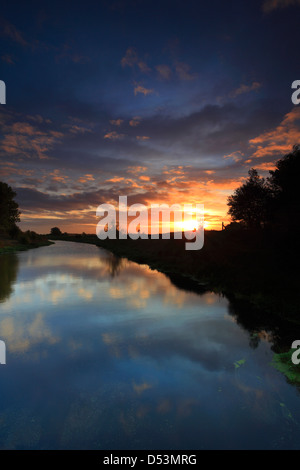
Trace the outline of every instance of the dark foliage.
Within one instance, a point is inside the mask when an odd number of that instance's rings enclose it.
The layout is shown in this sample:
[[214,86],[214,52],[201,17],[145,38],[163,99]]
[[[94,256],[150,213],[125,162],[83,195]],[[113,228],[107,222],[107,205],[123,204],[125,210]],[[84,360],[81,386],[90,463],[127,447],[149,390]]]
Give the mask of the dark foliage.
[[18,208],[18,204],[15,201],[16,194],[10,186],[4,182],[0,182],[0,230],[3,234],[3,232],[8,232],[14,228],[16,223],[20,221],[20,212]]

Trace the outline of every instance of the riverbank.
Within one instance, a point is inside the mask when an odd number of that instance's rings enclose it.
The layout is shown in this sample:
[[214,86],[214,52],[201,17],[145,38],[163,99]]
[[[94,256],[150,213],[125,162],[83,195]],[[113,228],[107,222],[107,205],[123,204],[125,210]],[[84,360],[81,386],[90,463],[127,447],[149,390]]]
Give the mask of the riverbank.
[[2,239],[0,237],[0,255],[3,254],[12,253],[20,251],[23,251],[53,244],[53,242],[51,242],[47,239],[43,237],[43,238],[35,240],[34,242],[22,243],[21,244],[18,240]]
[[94,244],[110,251],[116,255],[140,263],[149,265],[150,267],[166,274],[179,285],[185,278],[184,287],[201,290],[205,289],[249,302],[254,306],[271,314],[275,314],[284,319],[300,324],[297,290],[299,281],[299,275],[292,243],[286,243],[279,234],[271,235],[265,231],[251,232],[226,230],[222,232],[212,231],[205,231],[204,247],[197,251],[185,251],[185,240],[142,239],[134,240],[100,240],[94,235],[63,235],[56,238],[61,240]]

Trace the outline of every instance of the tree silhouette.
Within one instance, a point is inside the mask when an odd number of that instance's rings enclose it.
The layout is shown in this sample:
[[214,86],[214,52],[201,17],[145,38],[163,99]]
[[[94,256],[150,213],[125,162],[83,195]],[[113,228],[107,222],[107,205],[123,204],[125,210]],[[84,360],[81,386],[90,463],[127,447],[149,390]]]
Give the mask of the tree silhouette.
[[268,179],[269,184],[274,195],[274,201],[272,213],[272,218],[275,224],[287,230],[291,229],[299,231],[300,227],[300,195],[299,188],[300,166],[300,145],[295,145],[292,152],[286,155],[281,159],[277,161],[275,170],[270,172],[270,176]]
[[51,227],[50,233],[51,235],[56,236],[60,236],[62,234],[61,230],[57,227],[53,227],[52,229]]
[[4,232],[8,232],[14,228],[16,223],[20,221],[20,212],[18,208],[18,204],[14,200],[16,194],[9,185],[3,182],[0,182],[0,231]]
[[228,212],[231,216],[233,221],[242,223],[249,228],[258,228],[263,226],[268,219],[268,209],[272,194],[269,184],[262,178],[258,174],[257,170],[252,168],[248,173],[249,177],[245,183],[240,187],[236,189],[233,195],[228,197],[228,204],[229,208]]

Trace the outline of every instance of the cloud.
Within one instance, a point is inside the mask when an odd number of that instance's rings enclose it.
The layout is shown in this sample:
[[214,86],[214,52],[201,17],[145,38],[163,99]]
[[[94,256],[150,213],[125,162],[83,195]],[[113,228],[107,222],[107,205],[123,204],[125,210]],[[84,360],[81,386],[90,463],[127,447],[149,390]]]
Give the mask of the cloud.
[[276,167],[274,162],[264,162],[257,165],[255,165],[255,169],[259,170],[266,171],[274,170]]
[[123,138],[126,136],[123,134],[119,134],[115,131],[111,131],[111,132],[106,133],[104,136],[105,139],[114,140],[118,140]]
[[45,159],[49,158],[47,154],[54,144],[61,142],[63,135],[62,133],[54,130],[40,130],[27,122],[21,121],[3,127],[3,137],[0,143],[0,150],[5,154],[13,155],[21,157]]
[[222,106],[214,105],[207,105],[200,110],[186,115],[174,117],[163,114],[158,114],[143,118],[140,135],[152,137],[143,147],[146,153],[144,161],[158,159],[167,163],[192,162],[199,161],[203,164],[219,158],[237,151],[245,152],[248,146],[248,140],[257,135],[261,128],[266,127],[266,122],[271,123],[276,122],[277,117],[270,113],[268,109],[260,108],[252,110],[250,105],[238,106],[231,103]]
[[147,167],[145,166],[129,166],[127,169],[127,173],[130,173],[135,175],[139,173],[143,172],[147,170]]
[[135,48],[131,47],[129,47],[126,51],[125,55],[121,60],[121,64],[123,67],[130,66],[128,67],[132,67],[137,63],[138,59],[138,56],[136,51]]
[[149,73],[151,70],[148,66],[144,61],[139,61],[137,65],[138,65],[139,68],[142,73]]
[[148,89],[144,87],[141,85],[136,84],[134,89],[134,93],[135,97],[138,93],[144,94],[144,96],[146,96],[155,92],[154,91],[153,89]]
[[120,126],[121,126],[121,125],[124,121],[121,119],[114,119],[109,121],[111,125]]
[[132,47],[129,47],[126,51],[125,55],[121,60],[121,65],[124,67],[129,67],[133,68],[133,67],[137,66],[141,73],[149,73],[151,70],[147,64],[144,60],[139,59],[136,49]]
[[140,180],[145,181],[150,181],[150,177],[148,176],[143,175],[139,177]]
[[124,181],[124,177],[116,177],[106,180],[106,182],[116,183],[119,182]]
[[64,44],[61,51],[56,57],[56,61],[67,60],[71,61],[76,64],[84,64],[90,61],[90,57],[84,56],[75,52],[73,52],[72,47],[67,44]]
[[152,388],[154,386],[150,383],[149,383],[143,382],[145,383],[137,384],[133,383],[133,388],[135,392],[139,395],[144,392],[144,391]]
[[61,174],[60,170],[56,169],[48,175],[52,177],[51,180],[57,182],[61,183],[65,183],[67,178],[67,177]]
[[28,42],[24,39],[20,31],[11,23],[6,20],[2,19],[1,21],[0,19],[1,34],[6,37],[23,46],[28,46]]
[[83,134],[88,132],[89,133],[93,131],[89,128],[85,126],[74,124],[65,124],[61,127],[63,127],[67,128],[70,133],[73,134]]
[[131,121],[130,119],[129,124],[131,127],[135,127],[139,125],[140,123],[140,121],[141,117],[138,116],[134,117]]
[[166,80],[170,80],[172,75],[172,71],[170,67],[167,65],[165,65],[161,64],[163,65],[158,65],[155,67],[159,75],[159,78],[162,79]]
[[241,85],[235,90],[231,92],[229,96],[233,98],[234,98],[242,94],[252,92],[250,91],[258,90],[262,85],[262,84],[258,82],[254,82],[250,85],[241,84]]
[[84,176],[79,178],[78,181],[78,182],[82,183],[91,182],[89,181],[94,181],[95,179],[92,174],[85,174]]
[[176,74],[180,80],[189,81],[194,80],[197,76],[197,74],[191,74],[190,71],[190,67],[188,64],[181,62],[176,62],[175,65]]
[[240,151],[236,151],[226,155],[225,154],[223,158],[227,159],[231,159],[237,162],[241,161],[243,156],[244,156],[244,153]]
[[288,113],[284,117],[280,124],[270,131],[265,132],[250,140],[249,142],[252,148],[256,149],[252,155],[252,158],[264,158],[269,157],[278,158],[291,151],[293,145],[300,143],[300,108],[295,107]]
[[72,194],[66,195],[49,194],[39,190],[27,188],[17,187],[16,190],[17,194],[16,198],[22,208],[31,211],[36,214],[40,210],[49,212],[54,211],[58,212],[87,210],[91,208],[96,208],[99,204],[108,200],[117,199],[117,194],[114,194],[110,188],[109,190],[82,192],[77,192]]
[[15,63],[11,55],[7,54],[1,56],[1,60],[9,64],[13,65]]
[[45,123],[50,124],[53,122],[49,119],[46,119],[44,118],[40,115],[27,115],[26,118],[39,124]]
[[[22,154],[6,154],[3,170],[9,174],[10,184],[16,189],[22,213],[22,228],[46,231],[53,225],[64,224],[63,230],[82,231],[91,231],[95,213],[88,207],[113,200],[120,194],[130,194],[136,202],[178,202],[205,201],[211,224],[217,225],[226,212],[226,196],[237,186],[241,176],[246,174],[245,161],[258,147],[249,147],[249,140],[259,135],[262,129],[275,128],[280,121],[275,113],[266,106],[238,105],[233,102],[223,105],[205,106],[198,111],[179,115],[167,114],[158,110],[152,115],[135,116],[122,124],[126,130],[121,134],[122,127],[105,128],[108,122],[118,121],[118,114],[107,112],[90,127],[86,115],[56,127],[39,114],[23,117],[14,115],[12,120],[7,110],[0,110],[0,119],[6,135],[13,135],[26,140],[19,143],[19,147],[26,150],[26,142],[40,138],[45,140],[47,136],[54,139],[52,144],[45,144],[45,156],[52,157],[39,162],[22,159]],[[82,132],[73,126],[81,128],[90,128],[92,132]],[[64,134],[56,134],[63,125],[67,129]],[[295,118],[292,113],[285,121],[293,123]],[[54,143],[58,144],[49,155],[49,150]],[[33,173],[23,174],[24,169]],[[16,163],[13,168],[7,163]],[[81,224],[91,224],[87,228]],[[62,222],[54,222],[55,218]],[[264,159],[258,162],[265,163]],[[180,166],[185,162],[185,167]]]
[[262,7],[262,8],[265,13],[269,13],[274,10],[283,8],[294,5],[300,5],[300,0],[264,0]]

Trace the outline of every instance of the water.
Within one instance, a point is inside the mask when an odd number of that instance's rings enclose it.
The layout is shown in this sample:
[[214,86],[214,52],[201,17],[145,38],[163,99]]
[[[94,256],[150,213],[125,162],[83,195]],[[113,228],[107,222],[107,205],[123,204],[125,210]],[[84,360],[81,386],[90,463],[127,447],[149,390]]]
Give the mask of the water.
[[5,449],[243,449],[299,448],[299,390],[286,381],[285,377],[270,365],[273,355],[271,334],[261,330],[251,334],[226,298],[210,293],[199,294],[176,288],[166,276],[145,266],[122,260],[95,246],[63,242],[58,242],[54,245],[12,255],[3,255],[0,259],[0,339],[5,341],[7,350],[6,365],[0,365],[0,448]]

